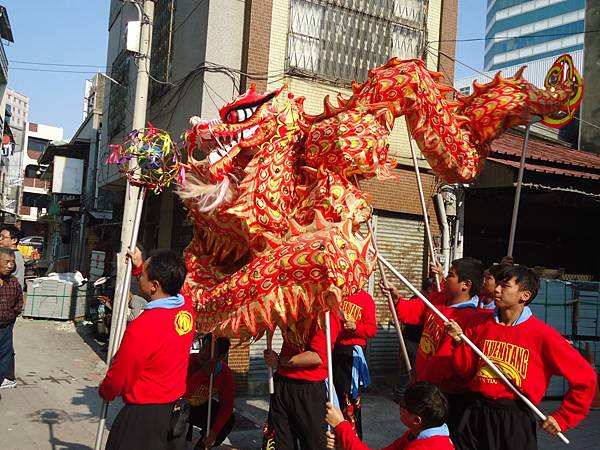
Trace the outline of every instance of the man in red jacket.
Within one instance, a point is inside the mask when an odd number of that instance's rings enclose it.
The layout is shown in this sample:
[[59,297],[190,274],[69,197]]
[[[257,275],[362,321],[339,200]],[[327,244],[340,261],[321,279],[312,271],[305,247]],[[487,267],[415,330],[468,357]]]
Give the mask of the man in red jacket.
[[[192,306],[179,293],[186,275],[185,263],[171,250],[157,250],[145,261],[139,281],[140,292],[149,301],[142,314],[127,327],[120,346],[104,379],[99,388],[99,394],[103,399],[111,401],[117,396],[121,396],[125,404],[114,421],[107,442],[106,450],[164,450],[185,445],[185,435],[174,436],[170,425],[173,415],[175,402],[185,393],[189,353],[194,334],[194,316]],[[133,258],[134,267],[141,263]]]
[[[333,352],[333,367],[334,383],[340,406],[345,418],[351,423],[358,436],[362,440],[362,431],[360,387],[370,385],[370,379],[364,353],[364,349],[368,338],[375,337],[377,332],[375,312],[375,304],[372,297],[365,291],[361,290],[343,301],[341,307],[345,319]],[[353,378],[353,369],[357,376]]]
[[[559,408],[550,414],[541,425],[546,432],[553,435],[573,427],[587,415],[595,393],[597,377],[592,367],[557,331],[535,318],[528,305],[535,297],[539,288],[539,276],[530,269],[522,266],[506,266],[496,275],[495,310],[492,315],[482,317],[466,326],[465,333],[531,402],[539,405],[552,376],[563,376],[568,382],[569,388]],[[515,395],[459,337],[462,332],[460,325],[451,320],[445,328],[454,341],[454,361],[455,371],[467,380],[469,389],[478,394],[478,400],[467,409],[455,440],[459,448],[467,450],[532,450],[537,449],[536,420],[532,413]]]
[[[326,442],[325,404],[327,400],[327,390],[326,383],[328,372],[326,335],[324,329],[314,320],[307,338],[301,339],[293,330],[289,329],[279,355],[272,350],[264,350],[265,363],[277,371],[274,377],[275,388],[270,400],[268,423],[274,433],[274,447],[278,450],[324,450]],[[330,319],[331,343],[336,341],[340,327],[340,321],[333,312]],[[271,445],[266,441],[265,446]]]
[[[212,334],[207,334],[202,339],[202,348],[198,354],[190,355],[190,359],[185,397],[189,400],[191,407],[189,423],[203,429],[203,436],[193,449],[198,450],[204,450],[221,444],[230,433],[235,423],[233,412],[235,393],[233,374],[226,361],[230,346],[230,340],[225,337],[218,337],[215,342],[215,356],[211,359],[211,348]],[[210,376],[213,372],[212,396],[217,395],[219,400],[211,399],[211,428],[209,433],[204,432],[207,424]],[[188,431],[189,440],[191,436]]]
[[[453,438],[454,434],[464,410],[471,400],[466,394],[467,390],[463,380],[454,372],[452,354],[452,339],[445,334],[443,322],[419,299],[407,300],[400,298],[397,291],[391,287],[392,298],[397,299],[396,308],[400,322],[424,326],[416,357],[416,381],[427,381],[438,386],[447,398],[449,403],[448,425]],[[470,321],[482,314],[490,315],[491,311],[478,309],[479,299],[478,295],[483,284],[483,264],[478,260],[469,256],[453,261],[443,284],[442,292],[433,292],[426,297],[448,318],[453,318],[462,324]]]
[[[407,386],[403,399],[400,403],[400,418],[402,422],[409,429],[398,439],[382,450],[453,450],[454,446],[449,436],[449,431],[444,422],[448,412],[448,405],[447,400],[437,387],[427,382],[417,382]],[[333,450],[336,439],[339,443],[339,448],[346,450],[370,450],[368,446],[357,437],[348,421],[345,420],[339,409],[328,403],[327,407],[326,420],[333,429],[335,434],[328,431],[327,448]]]

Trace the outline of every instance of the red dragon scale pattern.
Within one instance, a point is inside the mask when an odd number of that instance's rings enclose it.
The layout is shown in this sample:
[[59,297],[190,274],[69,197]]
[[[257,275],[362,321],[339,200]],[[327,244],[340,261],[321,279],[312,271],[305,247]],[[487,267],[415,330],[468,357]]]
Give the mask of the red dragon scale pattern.
[[569,97],[571,87],[566,83],[548,91],[538,89],[523,79],[520,71],[514,78],[505,79],[499,74],[489,84],[475,84],[473,96],[463,97],[441,82],[442,75],[428,70],[421,60],[393,60],[370,71],[364,84],[354,83],[351,98],[338,97],[336,106],[325,98],[323,114],[315,115],[305,113],[302,98],[282,94],[283,88],[259,95],[254,87],[222,108],[218,118],[210,121],[193,116],[187,138],[189,146],[186,183],[179,191],[194,224],[194,238],[185,251],[188,275],[183,291],[193,299],[197,310],[198,330],[249,339],[275,327],[294,329],[297,335],[306,335],[311,319],[319,319],[326,310],[338,311],[341,300],[364,286],[374,266],[374,257],[368,255],[369,237],[358,231],[371,217],[372,206],[354,182],[366,178],[388,179],[395,162],[388,159],[388,138],[397,117],[406,116],[410,132],[437,175],[449,182],[469,182],[480,173],[491,144],[506,128],[527,122],[532,115],[545,115],[558,111]]

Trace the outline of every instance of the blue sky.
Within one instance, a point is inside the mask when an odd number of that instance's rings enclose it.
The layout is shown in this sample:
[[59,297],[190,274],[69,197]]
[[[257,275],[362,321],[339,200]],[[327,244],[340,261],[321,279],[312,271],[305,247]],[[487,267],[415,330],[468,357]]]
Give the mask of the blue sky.
[[[29,121],[65,128],[65,138],[70,138],[80,125],[82,118],[85,80],[92,77],[98,68],[105,72],[103,67],[106,63],[107,32],[109,0],[5,0],[0,2],[6,7],[14,38],[14,43],[5,48],[9,61],[9,87],[29,96],[30,101]],[[41,63],[92,65],[90,67],[75,67],[26,64],[18,61]],[[42,69],[80,72],[89,71],[88,73],[43,72]],[[25,68],[34,70],[22,70],[18,68]]]
[[[7,9],[15,42],[5,49],[10,63],[9,86],[30,97],[30,121],[65,128],[65,138],[70,138],[81,124],[85,81],[106,64],[107,30],[109,0],[6,0],[1,2]],[[483,38],[485,30],[485,16],[486,2],[482,0],[459,0],[458,39]],[[484,40],[473,42],[457,42],[456,59],[481,71],[483,64]],[[471,75],[473,71],[456,62],[455,78]],[[54,66],[28,63],[78,64],[91,67]],[[62,72],[49,72],[41,70],[57,70]]]
[[[484,0],[459,0],[459,11],[457,35],[457,40],[466,39],[481,39],[485,37],[485,15],[488,3]],[[456,53],[456,60],[481,71],[483,67],[485,40],[480,40],[473,42],[457,42]],[[476,72],[457,62],[455,65],[455,78],[457,79],[472,75]]]

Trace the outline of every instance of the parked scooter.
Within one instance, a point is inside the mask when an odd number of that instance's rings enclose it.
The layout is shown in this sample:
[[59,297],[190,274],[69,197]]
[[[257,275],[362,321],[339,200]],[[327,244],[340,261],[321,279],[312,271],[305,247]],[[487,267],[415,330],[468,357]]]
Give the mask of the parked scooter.
[[90,311],[93,323],[94,323],[98,339],[101,340],[107,340],[110,333],[112,314],[112,295],[114,295],[114,288],[112,285],[113,277],[102,277],[93,282],[94,292],[93,299]]

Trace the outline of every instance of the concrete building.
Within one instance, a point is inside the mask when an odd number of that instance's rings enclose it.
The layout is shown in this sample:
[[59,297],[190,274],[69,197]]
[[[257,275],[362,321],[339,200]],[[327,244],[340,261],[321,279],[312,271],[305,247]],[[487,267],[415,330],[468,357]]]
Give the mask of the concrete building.
[[[293,94],[306,97],[305,108],[311,114],[322,112],[323,97],[340,92],[348,97],[351,79],[364,80],[369,69],[383,64],[392,56],[403,58],[424,58],[430,69],[443,71],[450,81],[453,77],[454,37],[456,33],[457,0],[404,1],[388,0],[350,2],[302,0],[260,0],[249,2],[221,0],[216,8],[214,2],[178,1],[160,0],[155,3],[154,35],[149,70],[152,76],[147,118],[156,128],[167,129],[174,138],[189,127],[188,119],[194,115],[209,119],[217,117],[219,108],[255,83],[258,91],[274,90],[285,83]],[[391,140],[390,157],[401,162],[394,172],[398,180],[381,183],[371,181],[362,186],[372,194],[376,212],[374,221],[380,249],[414,284],[420,285],[426,270],[425,232],[404,122],[399,120]],[[105,96],[104,123],[101,140],[105,160],[111,143],[121,143],[131,128],[136,66],[146,63],[125,50],[124,36],[128,21],[138,19],[138,11],[129,3],[112,0],[110,13],[107,65],[115,82],[110,82]],[[191,241],[191,226],[186,221],[186,214],[174,194],[167,192],[159,196],[148,196],[144,209],[140,238],[146,249],[166,247],[181,251]],[[396,373],[397,338],[390,325],[386,303],[375,288],[375,276],[368,287],[376,298],[381,329],[369,357],[374,370],[382,374]],[[265,368],[261,358],[264,342],[234,350],[230,359],[241,390],[264,387]],[[118,250],[122,212],[124,180],[114,167],[101,166],[101,188],[113,193],[113,223],[106,226],[104,241]],[[436,192],[439,183],[421,159],[426,196]],[[440,237],[432,203],[428,211],[436,240]],[[451,57],[440,57],[440,51]]]
[[[45,167],[42,179],[51,184],[49,195],[50,205],[43,218],[47,225],[47,240],[50,252],[48,260],[58,263],[54,269],[68,271],[78,270],[88,275],[92,250],[102,237],[103,224],[112,217],[112,211],[108,210],[109,206],[99,189],[100,166],[104,164],[99,150],[102,125],[102,115],[106,78],[99,74],[86,81],[84,100],[86,107],[84,120],[69,142],[56,141],[47,145],[39,158],[39,163]],[[66,177],[74,182],[65,182]]]
[[14,151],[15,143],[14,137],[10,126],[5,124],[6,117],[10,117],[10,107],[7,108],[6,97],[6,93],[8,81],[8,60],[4,49],[5,41],[14,43],[10,22],[6,8],[0,5],[0,113],[0,135],[2,138],[2,151],[0,155],[0,217],[11,222],[15,222],[15,215],[14,202],[10,198],[11,184],[9,160]]
[[579,145],[580,149],[596,153],[600,153],[600,91],[596,88],[600,82],[600,77],[598,69],[600,65],[600,37],[597,31],[600,27],[600,3],[589,1],[586,7],[586,17],[585,24],[586,28],[585,43],[586,52],[584,60],[586,89],[584,98],[581,107],[581,121],[579,139]]
[[484,64],[485,70],[494,70],[524,63],[530,61],[572,52],[583,49],[586,0],[488,0],[486,19],[486,42]]
[[10,42],[14,42],[11,26],[7,10],[4,6],[0,6],[0,76],[0,129],[3,129],[4,125],[4,119],[6,107],[6,93],[9,73],[8,70],[9,66],[8,61],[4,47],[5,45],[5,41]]
[[18,218],[21,222],[21,229],[25,235],[45,235],[45,224],[39,220],[39,216],[45,214],[50,203],[50,182],[40,178],[45,167],[39,162],[40,157],[46,146],[53,141],[59,141],[63,139],[63,128],[29,122],[25,132],[24,150],[21,155],[20,162],[20,168],[23,180],[21,194],[18,199]]
[[23,129],[28,121],[29,105],[29,97],[10,88],[7,88],[6,93],[6,102],[7,106],[10,106],[11,112],[11,122],[10,120],[11,127],[18,127]]

